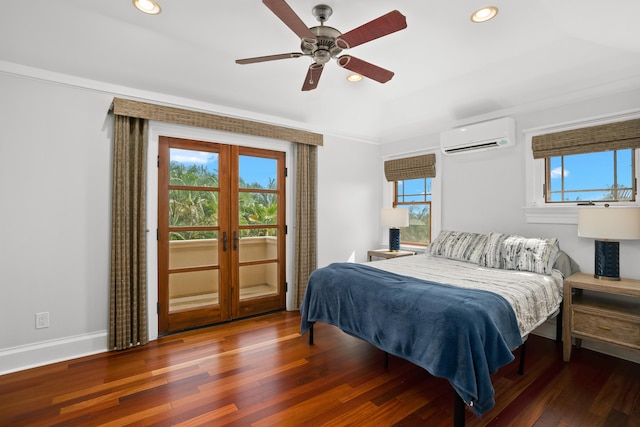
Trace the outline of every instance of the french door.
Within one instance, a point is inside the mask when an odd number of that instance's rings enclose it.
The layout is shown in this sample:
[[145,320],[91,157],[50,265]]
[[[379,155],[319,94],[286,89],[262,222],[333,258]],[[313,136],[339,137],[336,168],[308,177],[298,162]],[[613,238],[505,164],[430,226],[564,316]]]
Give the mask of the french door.
[[159,137],[158,258],[159,332],[163,333],[212,324],[285,308],[285,244],[286,236],[285,213],[285,153],[274,151],[166,137]]

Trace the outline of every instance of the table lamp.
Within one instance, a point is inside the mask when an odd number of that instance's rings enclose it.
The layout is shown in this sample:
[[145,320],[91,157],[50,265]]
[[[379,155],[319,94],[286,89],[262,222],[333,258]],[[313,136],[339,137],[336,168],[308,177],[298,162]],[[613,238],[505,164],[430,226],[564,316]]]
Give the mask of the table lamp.
[[399,227],[405,227],[409,226],[409,211],[405,208],[383,208],[381,211],[381,222],[383,226],[389,227],[389,251],[398,251],[400,248],[400,232]]
[[595,238],[595,259],[594,278],[606,280],[620,280],[619,271],[619,241],[640,239],[640,207],[612,207],[607,204],[601,206],[580,207],[578,211],[578,237]]

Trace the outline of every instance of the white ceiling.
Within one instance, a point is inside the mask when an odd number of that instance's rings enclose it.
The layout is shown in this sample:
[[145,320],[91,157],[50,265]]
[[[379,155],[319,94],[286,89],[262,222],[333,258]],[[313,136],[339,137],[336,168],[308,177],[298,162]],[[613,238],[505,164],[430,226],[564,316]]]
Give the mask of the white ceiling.
[[[318,132],[377,142],[391,142],[439,131],[483,117],[498,116],[569,99],[640,88],[640,0],[491,0],[501,10],[495,19],[485,24],[471,24],[469,17],[474,9],[488,4],[478,0],[432,2],[411,0],[327,0],[334,13],[327,23],[344,33],[396,8],[407,17],[408,28],[344,52],[396,72],[390,83],[382,84],[366,79],[356,84],[346,82],[347,71],[330,61],[315,91],[300,91],[310,59],[306,57],[238,66],[234,59],[300,51],[300,40],[259,0],[158,0],[164,10],[157,16],[145,15],[135,9],[129,0],[40,0],[18,1],[0,0],[0,61],[42,69],[196,101],[220,113],[241,110],[273,121]],[[318,24],[310,12],[318,0],[287,0],[303,21],[310,27]]]

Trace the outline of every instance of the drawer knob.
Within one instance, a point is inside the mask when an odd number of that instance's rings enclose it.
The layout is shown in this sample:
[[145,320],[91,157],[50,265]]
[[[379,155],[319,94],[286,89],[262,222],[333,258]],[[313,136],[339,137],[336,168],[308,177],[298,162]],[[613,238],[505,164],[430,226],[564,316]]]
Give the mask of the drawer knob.
[[602,330],[609,331],[610,331],[613,329],[610,327],[602,325],[598,325],[598,328]]

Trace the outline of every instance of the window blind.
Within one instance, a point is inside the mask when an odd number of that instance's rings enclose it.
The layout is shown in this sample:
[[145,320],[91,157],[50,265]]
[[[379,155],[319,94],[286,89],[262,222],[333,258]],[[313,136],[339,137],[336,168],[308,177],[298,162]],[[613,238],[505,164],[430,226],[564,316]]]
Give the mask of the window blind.
[[435,154],[428,154],[426,155],[416,156],[412,157],[390,160],[384,162],[384,170],[387,181],[396,181],[423,178],[433,178],[436,176],[435,171]]
[[536,159],[557,156],[588,153],[621,149],[640,148],[640,118],[621,122],[611,123],[584,128],[534,136],[532,140],[533,157]]

